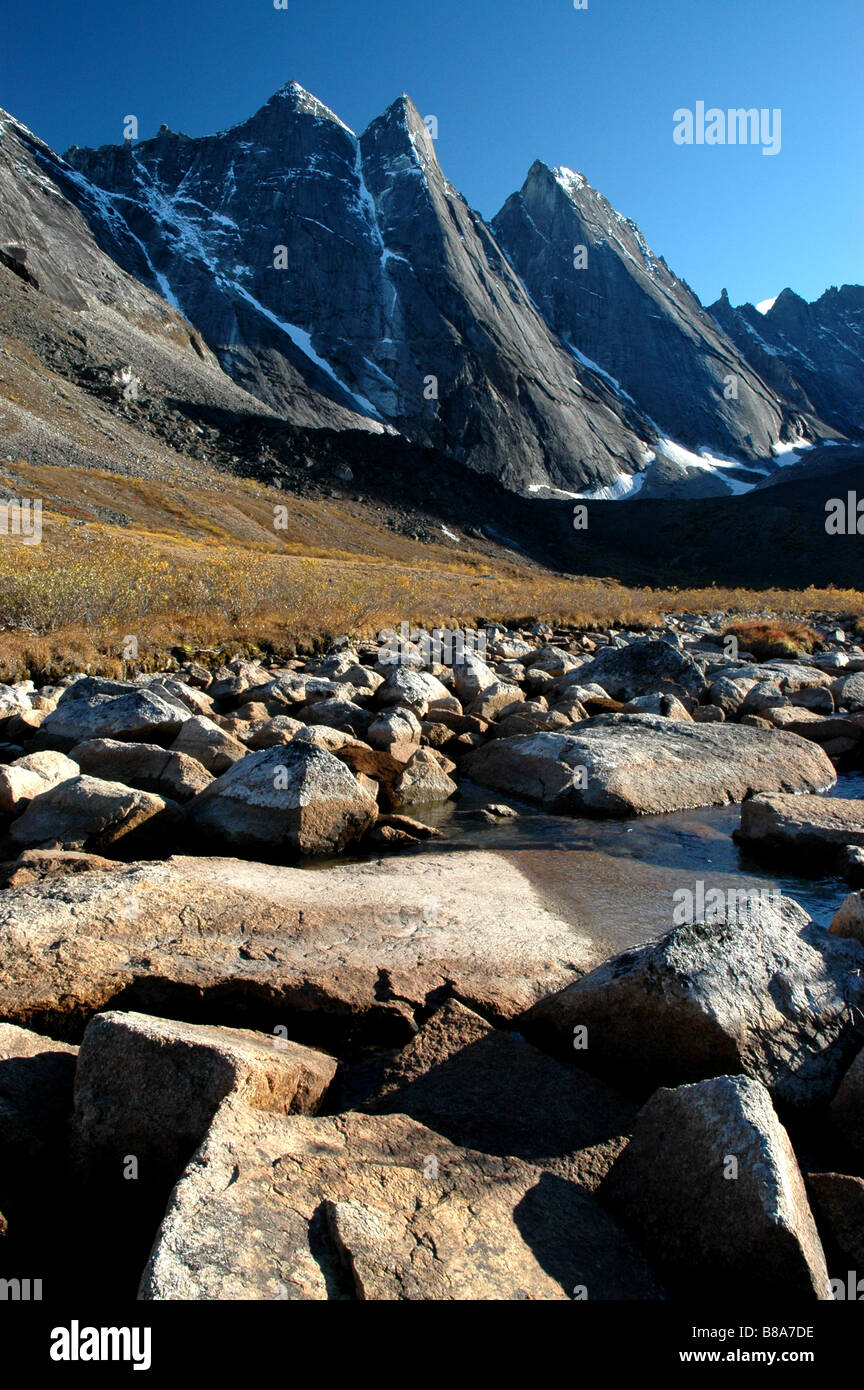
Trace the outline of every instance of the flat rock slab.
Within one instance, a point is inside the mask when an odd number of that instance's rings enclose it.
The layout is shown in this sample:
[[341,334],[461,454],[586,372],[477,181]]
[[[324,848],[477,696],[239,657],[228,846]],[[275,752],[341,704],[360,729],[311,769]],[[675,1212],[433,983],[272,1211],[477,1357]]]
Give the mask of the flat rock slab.
[[742,801],[750,792],[769,791],[808,792],[825,790],[836,782],[836,771],[824,751],[814,743],[783,731],[730,724],[685,722],[652,715],[601,715],[567,734],[546,732],[493,740],[462,760],[461,773],[479,784],[535,801],[558,813],[610,816],[649,814]]
[[132,1154],[144,1165],[181,1166],[205,1136],[209,1124],[224,1097],[234,1091],[254,1107],[278,1113],[315,1112],[336,1072],[337,1064],[333,1057],[289,1041],[280,1035],[266,1035],[247,1030],[184,1023],[137,1014],[106,1011],[92,1019],[85,1032],[76,1073],[74,1131],[78,1153],[104,1161],[116,1160],[118,1173],[123,1159]]
[[229,1098],[219,1110],[207,1138],[174,1190],[142,1280],[140,1295],[144,1300],[568,1300],[574,1297],[648,1299],[662,1295],[646,1263],[595,1199],[561,1177],[524,1163],[460,1148],[404,1115],[370,1116],[354,1113],[328,1118],[266,1116]]
[[787,857],[799,863],[804,859],[815,865],[833,866],[845,845],[864,846],[864,801],[831,797],[779,795],[754,796],[742,804],[740,829],[735,832],[735,839],[752,851]]
[[493,1028],[484,1019],[455,1000],[447,1001],[424,1025],[414,1039],[388,1066],[372,1099],[359,1108],[376,1113],[397,1111],[407,1114],[462,1145],[492,1153],[518,1156],[593,1189],[598,1185],[626,1143],[635,1122],[636,1106],[590,1075],[562,1064],[527,1043],[518,1033]]
[[828,1101],[862,1041],[864,948],[857,942],[839,939],[813,923],[791,899],[779,898],[720,915],[714,920],[678,926],[657,940],[612,958],[559,994],[536,1005],[523,1025],[527,1035],[554,1050],[569,1052],[577,1029],[585,1031],[584,1064],[613,1078],[622,1089],[644,1095],[658,1085],[674,1085],[724,1073],[744,1073],[760,1079],[780,1102],[799,1108]]
[[300,1041],[407,1041],[415,1030],[415,1015],[454,993],[489,1016],[510,1019],[596,962],[596,950],[578,931],[546,910],[525,875],[497,855],[472,851],[330,867],[326,872],[222,859],[182,858],[41,881],[0,894],[0,1017],[23,1024],[52,1019],[52,1031],[75,1037],[92,1014],[109,1006],[253,1025],[268,1031],[281,1024]]
[[602,1187],[602,1196],[675,1287],[711,1298],[721,1289],[725,1297],[832,1300],[824,1254],[792,1146],[774,1111],[768,1093],[759,1082],[740,1076],[724,1076],[674,1090],[660,1089],[642,1110],[633,1137]]

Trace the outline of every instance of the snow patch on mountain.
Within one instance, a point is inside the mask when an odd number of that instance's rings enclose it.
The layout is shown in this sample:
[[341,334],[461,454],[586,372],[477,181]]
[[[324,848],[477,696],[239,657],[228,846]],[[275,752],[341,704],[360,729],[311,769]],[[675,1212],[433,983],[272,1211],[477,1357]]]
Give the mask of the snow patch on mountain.
[[640,492],[646,480],[646,471],[633,474],[621,472],[614,483],[606,485],[598,485],[578,493],[568,495],[581,500],[602,501],[611,501],[630,500]]

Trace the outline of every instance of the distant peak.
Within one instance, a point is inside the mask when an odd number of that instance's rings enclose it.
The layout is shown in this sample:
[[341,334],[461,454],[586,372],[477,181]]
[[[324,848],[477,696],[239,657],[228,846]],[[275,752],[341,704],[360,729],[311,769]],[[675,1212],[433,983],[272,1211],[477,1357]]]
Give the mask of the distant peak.
[[404,92],[390,104],[383,113],[373,120],[361,137],[361,144],[364,148],[371,142],[380,150],[389,152],[394,158],[408,153],[423,173],[438,163],[433,140],[425,120],[409,95]]
[[786,286],[774,300],[775,305],[779,304],[783,306],[795,304],[796,305],[805,305],[807,301],[790,288]]
[[772,309],[777,300],[777,296],[775,296],[756,303],[755,308],[760,314],[765,315]]
[[537,158],[533,162],[529,169],[526,179],[526,183],[537,178],[554,178],[554,172],[552,168],[541,159]]
[[409,133],[421,129],[426,130],[425,122],[419,110],[411,98],[407,93],[403,93],[394,100],[376,120],[389,123],[398,122],[404,124]]
[[523,187],[523,191],[533,184],[556,185],[570,201],[576,203],[583,192],[594,193],[584,174],[572,170],[565,166],[552,167],[540,159],[536,159],[530,168]]
[[586,187],[590,187],[587,180],[583,174],[571,170],[565,166],[560,166],[553,171],[556,181],[569,196],[573,196]]
[[288,101],[294,110],[302,114],[306,114],[320,120],[328,120],[336,124],[353,136],[354,132],[328,107],[296,80],[291,80],[278,90],[271,99],[271,102],[280,101]]

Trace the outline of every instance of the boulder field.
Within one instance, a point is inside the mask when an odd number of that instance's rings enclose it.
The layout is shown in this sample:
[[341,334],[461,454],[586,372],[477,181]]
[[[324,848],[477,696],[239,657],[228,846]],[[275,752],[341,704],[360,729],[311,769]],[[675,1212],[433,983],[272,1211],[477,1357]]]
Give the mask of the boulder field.
[[477,828],[533,813],[623,818],[740,802],[740,849],[864,888],[862,802],[824,794],[861,762],[863,652],[851,632],[826,621],[814,655],[765,661],[729,649],[720,615],[687,615],[652,633],[483,628],[481,648],[440,666],[420,644],[404,643],[397,663],[348,638],[313,658],[186,665],[121,681],[83,676],[38,689],[28,681],[0,688],[0,825],[5,865],[0,910],[0,1262],[33,1254],[44,1268],[85,1269],[92,1287],[142,1300],[678,1300],[693,1290],[799,1303],[841,1298],[864,1243],[864,908],[853,890],[827,930],[789,896],[770,895],[698,915],[611,957],[506,854],[454,845],[434,825],[437,808],[470,786]]

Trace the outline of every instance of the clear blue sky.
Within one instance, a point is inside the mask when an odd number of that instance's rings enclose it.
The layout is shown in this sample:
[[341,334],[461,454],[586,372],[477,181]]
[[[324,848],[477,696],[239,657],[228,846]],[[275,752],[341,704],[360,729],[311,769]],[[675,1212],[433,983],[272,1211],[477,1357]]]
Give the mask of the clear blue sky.
[[[5,24],[0,55],[0,102],[56,148],[120,141],[124,115],[137,114],[142,138],[154,134],[162,122],[193,135],[221,129],[252,113],[286,80],[297,79],[359,131],[403,90],[439,122],[438,155],[449,178],[484,216],[492,216],[521,182],[535,157],[582,171],[622,213],[636,219],[653,248],[709,303],[725,284],[734,302],[764,299],[788,285],[812,299],[830,284],[863,281],[862,182],[864,8],[860,0],[588,0],[588,9],[576,11],[571,0],[290,0],[282,11],[269,0],[41,0],[19,6]],[[709,106],[782,108],[782,150],[773,158],[752,147],[674,145],[672,112],[702,100]]]

